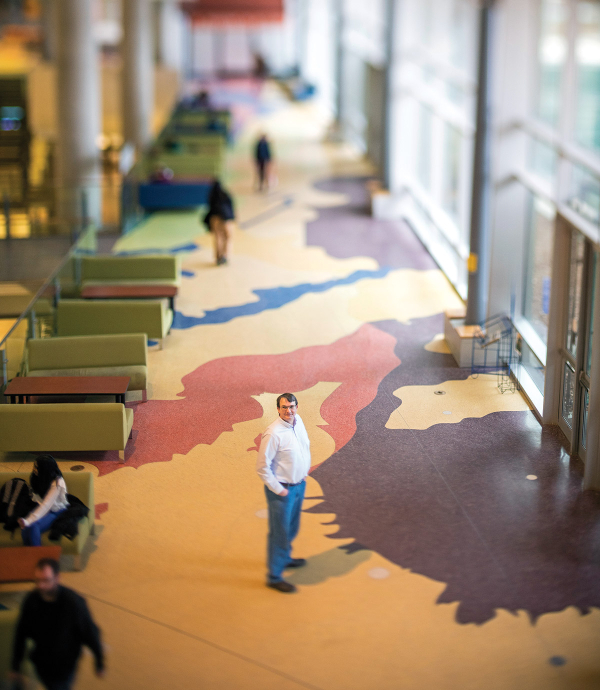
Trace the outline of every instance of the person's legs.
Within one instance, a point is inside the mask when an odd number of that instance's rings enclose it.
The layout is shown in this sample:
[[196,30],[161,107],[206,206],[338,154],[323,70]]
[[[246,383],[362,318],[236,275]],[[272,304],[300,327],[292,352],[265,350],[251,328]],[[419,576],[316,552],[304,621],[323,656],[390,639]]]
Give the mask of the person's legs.
[[263,191],[262,190],[265,184],[266,161],[260,159],[257,163],[258,171],[259,187],[259,191]]
[[290,496],[292,500],[290,510],[290,522],[289,535],[290,547],[292,541],[295,539],[298,533],[300,525],[300,520],[306,485],[305,480],[299,485],[294,487],[290,487]]
[[218,263],[221,256],[220,249],[220,227],[222,223],[222,219],[216,216],[211,216],[209,222],[211,231],[213,235],[214,246],[215,254],[215,261]]
[[265,486],[265,491],[267,498],[269,518],[269,527],[267,557],[268,571],[267,577],[269,583],[282,581],[282,574],[290,559],[291,546],[289,536],[290,514],[291,501],[289,496],[278,496]]
[[222,248],[222,252],[221,256],[226,260],[228,260],[228,256],[231,240],[233,235],[234,225],[233,221],[223,221]]
[[41,546],[41,534],[49,530],[55,520],[63,511],[58,512],[50,512],[29,526],[22,529],[21,533],[24,545],[29,546]]
[[75,671],[65,678],[61,679],[48,678],[36,668],[36,670],[39,678],[46,689],[47,690],[71,690],[73,686],[75,678]]

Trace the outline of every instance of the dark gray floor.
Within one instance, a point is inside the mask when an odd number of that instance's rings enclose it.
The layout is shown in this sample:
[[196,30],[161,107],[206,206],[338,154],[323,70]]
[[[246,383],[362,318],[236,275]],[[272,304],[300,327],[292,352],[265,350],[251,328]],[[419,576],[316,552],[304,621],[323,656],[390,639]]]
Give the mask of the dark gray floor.
[[[36,237],[25,239],[0,240],[0,281],[44,280],[49,277],[69,250],[71,246],[71,239],[67,236],[55,236],[53,237]],[[98,253],[109,253],[120,234],[98,234]]]

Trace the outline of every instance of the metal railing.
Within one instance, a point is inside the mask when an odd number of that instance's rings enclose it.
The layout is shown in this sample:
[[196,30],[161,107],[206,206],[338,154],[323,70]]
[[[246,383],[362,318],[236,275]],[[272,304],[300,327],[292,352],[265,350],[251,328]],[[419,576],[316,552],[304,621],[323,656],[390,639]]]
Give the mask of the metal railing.
[[[54,335],[56,306],[62,295],[76,294],[80,280],[80,256],[96,253],[97,243],[95,225],[90,225],[79,236],[77,240],[48,278],[41,284],[35,293],[29,292],[17,282],[10,283],[14,294],[9,294],[7,298],[12,299],[12,307],[4,308],[4,315],[0,314],[0,326],[6,329],[5,335],[0,330],[0,362],[1,374],[0,387],[2,391],[13,377],[23,373],[26,353],[26,343],[29,338],[50,337]],[[0,294],[0,300],[7,297]],[[15,309],[20,312],[14,314]]]

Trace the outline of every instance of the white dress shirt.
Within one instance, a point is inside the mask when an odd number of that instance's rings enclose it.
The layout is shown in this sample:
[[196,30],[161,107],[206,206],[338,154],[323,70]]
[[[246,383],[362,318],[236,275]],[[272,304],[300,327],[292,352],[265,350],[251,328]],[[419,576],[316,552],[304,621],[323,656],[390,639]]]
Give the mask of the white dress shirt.
[[257,472],[267,487],[276,494],[280,494],[284,488],[280,483],[297,484],[304,480],[308,474],[311,464],[310,443],[306,429],[300,416],[296,414],[294,424],[290,424],[279,418],[268,427],[262,436],[257,461]]
[[59,477],[53,481],[43,499],[34,493],[32,499],[40,505],[28,515],[24,520],[25,527],[29,526],[43,517],[49,512],[57,512],[68,507],[67,490],[66,484],[63,477]]

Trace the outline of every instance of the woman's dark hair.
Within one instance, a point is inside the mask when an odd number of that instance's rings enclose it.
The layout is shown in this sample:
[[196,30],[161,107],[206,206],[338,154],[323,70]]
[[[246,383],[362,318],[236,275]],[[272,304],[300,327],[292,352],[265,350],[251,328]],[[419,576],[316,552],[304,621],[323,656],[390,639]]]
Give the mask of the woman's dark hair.
[[37,457],[34,464],[35,471],[30,474],[30,485],[33,492],[42,498],[46,495],[53,481],[59,477],[63,476],[54,458],[50,454],[46,454]]

